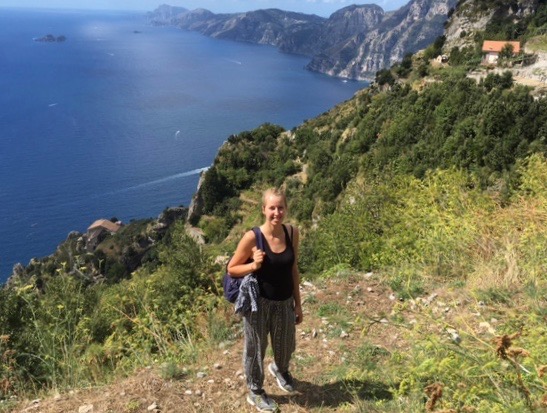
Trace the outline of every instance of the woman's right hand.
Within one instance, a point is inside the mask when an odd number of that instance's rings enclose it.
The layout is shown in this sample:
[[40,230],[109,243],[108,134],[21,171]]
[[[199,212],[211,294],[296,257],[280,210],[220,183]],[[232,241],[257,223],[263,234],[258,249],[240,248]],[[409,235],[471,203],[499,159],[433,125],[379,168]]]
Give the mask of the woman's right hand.
[[265,252],[259,249],[255,246],[252,250],[253,254],[252,258],[254,263],[255,263],[256,269],[260,269],[264,260]]

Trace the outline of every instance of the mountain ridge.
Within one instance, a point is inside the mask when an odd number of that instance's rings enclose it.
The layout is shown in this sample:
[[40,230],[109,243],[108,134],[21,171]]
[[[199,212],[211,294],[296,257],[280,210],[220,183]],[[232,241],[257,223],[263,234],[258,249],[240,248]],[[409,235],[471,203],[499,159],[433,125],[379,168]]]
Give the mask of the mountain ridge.
[[455,4],[455,0],[412,0],[407,5],[395,11],[386,13],[380,6],[373,4],[347,6],[335,12],[328,18],[276,9],[266,9],[243,13],[223,14],[216,14],[204,9],[185,11],[174,9],[169,13],[169,6],[164,5],[147,15],[152,25],[173,25],[185,30],[195,31],[211,37],[271,45],[283,52],[305,55],[312,59],[306,69],[334,76],[359,80],[371,80],[377,71],[401,60],[405,54],[414,52],[428,45],[443,32],[443,24],[451,7]]

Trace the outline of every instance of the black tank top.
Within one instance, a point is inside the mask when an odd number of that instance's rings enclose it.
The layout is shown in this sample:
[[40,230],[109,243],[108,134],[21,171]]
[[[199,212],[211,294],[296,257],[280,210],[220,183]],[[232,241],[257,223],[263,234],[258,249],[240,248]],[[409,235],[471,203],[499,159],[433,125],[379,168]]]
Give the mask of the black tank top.
[[263,243],[266,255],[262,265],[260,269],[257,273],[257,279],[261,296],[267,299],[277,301],[282,301],[290,298],[293,294],[293,283],[292,270],[295,257],[293,246],[285,226],[283,225],[285,236],[286,247],[284,251],[277,253],[271,251],[270,247],[261,231],[260,235],[263,239]]

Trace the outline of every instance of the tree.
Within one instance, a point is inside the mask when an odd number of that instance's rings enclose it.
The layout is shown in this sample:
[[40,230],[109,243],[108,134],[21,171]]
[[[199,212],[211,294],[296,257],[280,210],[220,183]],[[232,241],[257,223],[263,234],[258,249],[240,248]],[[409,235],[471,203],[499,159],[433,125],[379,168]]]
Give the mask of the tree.
[[509,59],[513,57],[514,53],[514,47],[512,44],[508,43],[506,43],[502,48],[499,54],[499,59]]
[[375,81],[378,85],[382,86],[385,84],[393,85],[395,83],[395,79],[389,69],[382,69],[376,73]]

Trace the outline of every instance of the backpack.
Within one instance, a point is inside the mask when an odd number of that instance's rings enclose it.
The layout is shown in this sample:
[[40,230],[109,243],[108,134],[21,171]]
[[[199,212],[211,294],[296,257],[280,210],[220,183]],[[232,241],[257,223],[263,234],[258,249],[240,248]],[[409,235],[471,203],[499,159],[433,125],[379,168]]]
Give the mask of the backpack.
[[[231,303],[235,303],[239,295],[240,286],[242,282],[244,277],[233,277],[226,271],[223,277],[223,283],[224,297]],[[264,251],[263,238],[259,227],[253,227],[252,229],[255,235],[257,248]],[[247,263],[253,262],[250,258]]]

